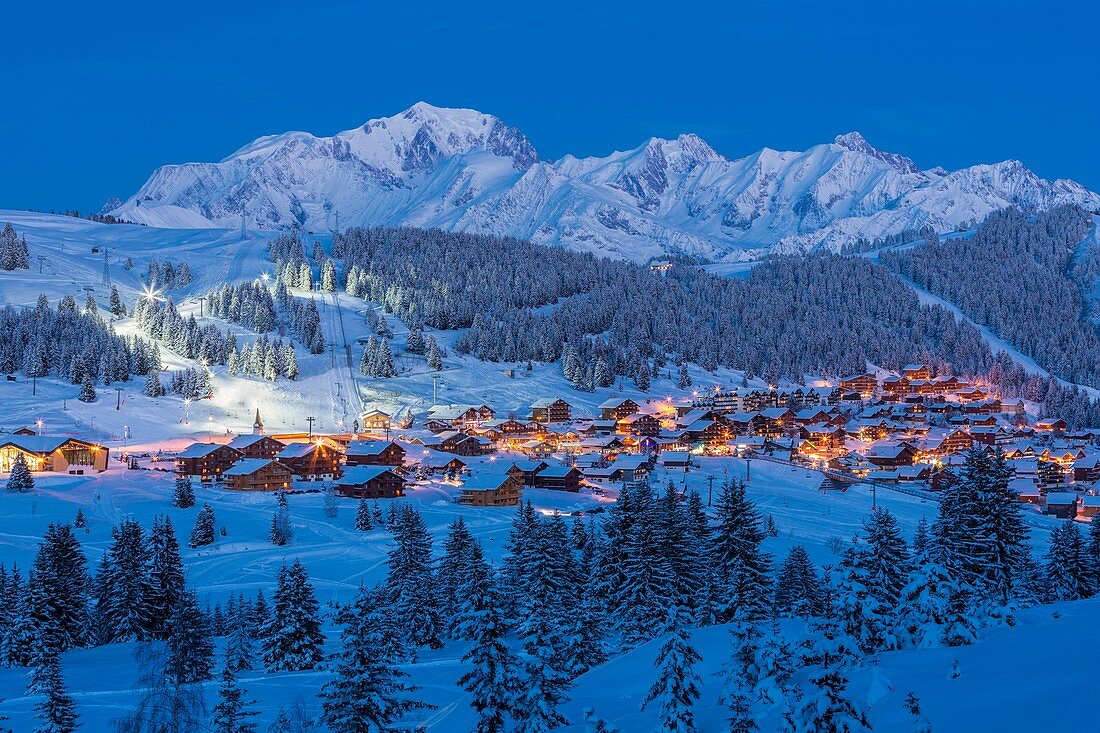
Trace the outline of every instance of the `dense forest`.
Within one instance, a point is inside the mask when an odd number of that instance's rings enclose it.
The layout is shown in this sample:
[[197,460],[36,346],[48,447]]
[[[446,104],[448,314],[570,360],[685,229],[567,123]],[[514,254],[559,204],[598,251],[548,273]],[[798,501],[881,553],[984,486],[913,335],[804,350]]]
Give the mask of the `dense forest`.
[[1093,225],[1088,211],[1070,205],[1037,214],[1010,209],[991,214],[970,236],[931,240],[907,250],[882,252],[881,262],[928,290],[958,305],[971,318],[991,329],[1051,372],[1076,383],[1100,387],[1100,328],[1085,319],[1091,310],[1085,294],[1100,274],[1100,254],[1094,249],[1078,253],[1080,244]]

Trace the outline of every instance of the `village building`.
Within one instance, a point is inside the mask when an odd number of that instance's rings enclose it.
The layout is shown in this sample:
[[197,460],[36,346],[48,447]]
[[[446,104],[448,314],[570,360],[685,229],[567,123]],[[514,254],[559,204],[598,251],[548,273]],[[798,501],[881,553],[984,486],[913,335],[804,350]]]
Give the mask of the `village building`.
[[932,377],[931,370],[926,364],[907,364],[902,368],[901,373],[904,378],[911,380],[930,380]]
[[559,398],[542,398],[530,405],[532,421],[539,423],[565,423],[571,420],[572,406],[567,402]]
[[189,478],[193,482],[206,483],[220,483],[222,474],[231,467],[241,458],[241,454],[235,449],[223,444],[209,443],[194,443],[176,455],[175,462],[176,473],[180,476]]
[[891,470],[904,466],[912,465],[917,457],[917,452],[910,444],[902,442],[895,444],[878,444],[872,446],[865,456],[866,460],[880,469]]
[[290,443],[275,457],[284,464],[298,481],[324,481],[338,478],[341,474],[341,452],[333,445],[323,440],[304,443]]
[[521,479],[507,472],[482,472],[470,477],[462,486],[458,500],[462,504],[472,506],[490,507],[518,505],[520,500],[522,485]]
[[850,375],[839,380],[839,387],[842,393],[858,393],[861,399],[869,399],[873,394],[877,386],[877,381],[872,374],[864,374]]
[[658,458],[658,463],[667,470],[677,470],[688,471],[691,464],[691,457],[689,452],[685,451],[663,451]]
[[336,479],[333,484],[336,492],[343,496],[362,499],[396,498],[404,495],[405,480],[388,465],[355,465],[347,469],[342,476]]
[[398,467],[403,465],[406,454],[406,450],[396,443],[391,441],[352,441],[348,446],[345,452],[345,461],[347,466],[376,465]]
[[453,429],[460,429],[476,426],[495,417],[494,411],[490,406],[483,404],[463,404],[461,405],[436,405],[429,409],[427,416],[428,421],[449,425]]
[[30,471],[47,471],[80,475],[90,471],[101,472],[108,468],[109,448],[84,440],[62,436],[48,436],[18,432],[0,439],[0,472],[9,473],[17,455],[22,454]]
[[467,464],[456,456],[448,454],[428,451],[426,455],[421,456],[417,464],[420,470],[428,474],[460,475],[466,468]]
[[661,430],[661,422],[656,416],[646,413],[637,413],[621,420],[619,424],[622,428],[632,435],[639,436],[655,436],[659,434]]
[[392,429],[393,425],[392,417],[390,414],[378,409],[371,409],[364,413],[360,419],[363,432],[384,433]]
[[273,459],[279,452],[285,448],[286,444],[270,436],[259,433],[254,433],[250,435],[238,435],[227,445],[238,452],[243,458],[252,459]]
[[1077,514],[1077,505],[1078,497],[1076,493],[1072,492],[1053,492],[1047,494],[1045,504],[1044,513],[1054,516],[1060,519],[1074,519]]
[[601,419],[618,421],[626,418],[635,413],[639,412],[640,408],[638,404],[629,398],[612,398],[599,405]]
[[232,466],[224,471],[222,475],[225,488],[230,490],[247,491],[270,491],[285,490],[291,487],[292,475],[289,469],[278,461],[266,458],[245,458],[238,461]]
[[581,472],[574,467],[557,465],[549,466],[534,474],[532,485],[536,488],[574,492],[578,491],[583,477]]

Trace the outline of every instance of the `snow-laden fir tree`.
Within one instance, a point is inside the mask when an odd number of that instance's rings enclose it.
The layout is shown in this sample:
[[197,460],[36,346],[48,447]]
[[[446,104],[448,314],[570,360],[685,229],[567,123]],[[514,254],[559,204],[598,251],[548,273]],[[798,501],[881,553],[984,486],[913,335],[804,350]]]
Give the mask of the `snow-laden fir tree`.
[[331,733],[387,733],[399,721],[411,712],[428,706],[412,697],[418,688],[403,681],[407,676],[387,653],[391,647],[386,638],[387,623],[383,611],[372,604],[357,604],[344,618],[345,627],[341,635],[341,648],[332,660],[333,678],[322,687],[323,712],[322,720]]
[[96,401],[96,391],[91,377],[89,374],[85,374],[81,384],[81,389],[77,399],[82,402],[89,403]]
[[154,398],[160,397],[165,395],[165,390],[160,381],[158,371],[154,369],[150,369],[147,376],[143,391],[144,395]]
[[697,729],[694,712],[694,707],[699,697],[701,681],[695,667],[702,660],[692,645],[687,626],[687,611],[681,607],[672,609],[669,615],[669,623],[665,630],[669,637],[661,647],[653,664],[657,671],[657,677],[642,704],[642,709],[652,706],[656,708],[659,722],[658,730],[670,733],[694,733]]
[[1045,566],[1047,582],[1047,596],[1049,601],[1061,601],[1074,600],[1089,597],[1093,594],[1093,574],[1096,570],[1090,565],[1084,537],[1074,520],[1065,520],[1051,534],[1047,552]]
[[388,601],[394,615],[403,619],[407,642],[414,647],[426,646],[438,649],[442,644],[443,622],[439,609],[432,555],[432,539],[420,513],[412,507],[402,506],[392,527],[395,545],[388,553],[387,564],[388,572],[385,584]]
[[467,528],[463,518],[459,517],[450,526],[448,535],[444,542],[444,552],[439,561],[436,575],[437,591],[440,601],[440,613],[444,619],[450,619],[453,627],[464,600],[460,594],[465,585],[468,575],[472,568],[483,561],[480,545],[476,541]]
[[255,733],[257,729],[256,723],[251,720],[259,712],[250,708],[254,701],[245,700],[246,692],[239,687],[234,670],[227,665],[222,672],[218,692],[218,701],[212,712],[211,729],[213,733]]
[[34,480],[24,455],[22,452],[17,452],[14,460],[13,460],[10,474],[6,484],[6,490],[21,493],[32,490],[34,486]]
[[194,488],[190,478],[186,477],[178,477],[175,482],[173,494],[173,506],[180,508],[190,508],[194,506],[195,500]]
[[319,606],[306,570],[296,559],[290,567],[283,566],[280,570],[276,589],[273,596],[271,614],[262,632],[263,661],[268,671],[301,671],[315,668],[323,659],[322,647],[324,640],[320,627]]
[[517,678],[518,660],[507,643],[507,629],[498,593],[494,587],[492,572],[480,556],[466,570],[460,592],[456,594],[462,599],[456,614],[455,636],[469,640],[470,644],[461,660],[471,666],[458,680],[459,686],[471,695],[471,705],[478,715],[474,733],[504,733],[507,719],[514,706],[519,691]]
[[153,638],[165,638],[169,621],[186,590],[184,572],[179,545],[169,516],[155,516],[148,537],[149,552],[147,605],[149,610],[149,632]]
[[35,713],[39,721],[33,733],[71,733],[79,728],[75,699],[66,691],[59,656],[53,655],[48,663],[41,681],[42,699],[35,703]]
[[213,678],[214,649],[207,617],[201,611],[195,591],[185,590],[177,601],[166,624],[166,655],[165,672],[174,683],[183,684],[206,681]]
[[938,555],[930,540],[923,540],[919,528],[914,543],[914,553],[909,581],[901,593],[894,633],[901,648],[924,648],[941,643],[944,629],[948,621],[947,607],[949,599],[958,589],[958,585],[938,559]]
[[285,492],[279,491],[277,495],[277,505],[269,531],[269,541],[275,546],[286,546],[293,537],[293,530],[291,525],[288,504]]
[[555,630],[547,624],[532,624],[528,630],[529,636],[526,643],[527,657],[524,663],[524,674],[519,682],[521,693],[516,702],[513,713],[516,733],[544,733],[569,724],[558,708],[566,702],[569,683],[567,674],[562,669],[562,662],[554,641]]
[[205,546],[215,543],[215,524],[216,520],[213,510],[209,504],[205,503],[203,507],[196,516],[196,520],[190,536],[189,545],[192,549]]
[[829,670],[810,680],[814,688],[807,696],[794,721],[793,733],[856,733],[872,730],[865,714],[849,696],[847,691],[848,679],[838,670]]
[[365,499],[360,499],[357,508],[355,516],[354,525],[357,531],[365,532],[370,531],[374,528],[370,508]]
[[150,594],[148,571],[149,551],[144,534],[139,524],[133,520],[125,519],[112,530],[112,541],[102,558],[94,583],[96,600],[95,627],[99,643],[107,643],[148,639],[153,610],[149,607]]
[[51,524],[47,529],[32,567],[28,593],[28,607],[34,618],[41,645],[49,646],[49,653],[61,653],[84,643],[88,625],[88,595],[91,585],[84,553],[70,526],[65,524]]
[[818,573],[803,545],[794,545],[788,556],[779,566],[777,575],[775,605],[777,613],[784,615],[798,616],[804,618],[821,613],[823,605],[822,590]]
[[961,646],[973,644],[977,639],[976,623],[974,617],[971,595],[967,589],[957,585],[950,592],[945,610],[946,619],[941,637],[942,643],[948,646]]
[[426,354],[427,358],[427,364],[429,368],[435,371],[441,371],[443,368],[443,358],[444,354],[441,348],[433,337],[429,336],[427,340]]
[[755,507],[746,497],[744,484],[739,481],[728,481],[723,485],[716,503],[716,522],[712,545],[716,602],[719,619],[750,621],[766,618],[772,614],[771,557],[759,547],[764,538],[760,516]]

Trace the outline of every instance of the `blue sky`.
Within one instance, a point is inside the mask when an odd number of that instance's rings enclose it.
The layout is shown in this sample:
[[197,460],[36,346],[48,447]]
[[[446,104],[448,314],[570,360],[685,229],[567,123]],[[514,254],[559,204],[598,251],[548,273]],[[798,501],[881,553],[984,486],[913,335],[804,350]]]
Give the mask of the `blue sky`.
[[1063,2],[699,2],[653,4],[613,0],[577,2],[301,2],[234,0],[193,0],[164,9],[155,0],[104,4],[28,3],[6,8],[0,84],[5,107],[0,123],[0,208],[95,210],[110,196],[128,197],[159,163],[220,159],[256,136],[296,129],[327,135],[396,112],[421,99],[440,106],[464,106],[495,114],[526,133],[544,159],[632,148],[649,136],[696,132],[730,158],[768,147],[799,150],[855,128],[880,148],[906,153],[923,167],[965,165],[1017,157],[1046,178],[1070,177],[1100,191],[1100,96],[1098,92],[1100,4]]

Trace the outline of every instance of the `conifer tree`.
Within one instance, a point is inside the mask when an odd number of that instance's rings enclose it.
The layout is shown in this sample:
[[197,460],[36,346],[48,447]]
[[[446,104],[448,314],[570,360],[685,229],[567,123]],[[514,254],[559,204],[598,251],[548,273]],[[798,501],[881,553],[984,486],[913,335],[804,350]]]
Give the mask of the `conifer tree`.
[[831,670],[811,679],[816,691],[809,695],[798,713],[792,733],[855,733],[872,730],[864,712],[860,711],[846,693],[848,681],[838,670]]
[[84,554],[70,526],[65,524],[51,524],[47,530],[32,567],[32,587],[27,593],[31,611],[36,617],[35,622],[41,644],[49,647],[49,653],[61,653],[73,647],[82,645],[86,636],[88,621],[88,595],[91,583]]
[[95,581],[96,603],[96,624],[99,641],[106,643],[148,639],[152,613],[148,603],[150,597],[148,569],[149,551],[142,529],[134,520],[125,519],[112,530],[112,542],[103,556]]
[[693,733],[697,730],[693,708],[700,695],[701,680],[695,668],[701,658],[692,646],[685,623],[686,611],[680,607],[671,612],[669,625],[665,631],[670,635],[662,646],[654,663],[658,671],[657,678],[649,690],[642,706],[643,711],[652,703],[656,703],[659,719],[659,730],[680,733]]
[[717,523],[714,529],[712,552],[715,569],[716,596],[719,618],[725,620],[739,619],[745,621],[762,619],[771,615],[771,557],[759,548],[764,538],[759,513],[745,495],[745,485],[739,481],[730,481],[723,486],[717,501],[716,513]]
[[173,497],[173,505],[178,508],[190,508],[194,506],[195,500],[194,488],[190,478],[186,477],[178,477],[175,482]]
[[33,489],[34,485],[34,478],[30,471],[23,452],[17,452],[12,464],[11,471],[8,479],[6,485],[7,490],[19,493],[27,492]]
[[146,603],[149,610],[149,633],[155,638],[165,638],[168,622],[186,589],[183,567],[179,545],[169,516],[155,517],[149,535],[148,597]]
[[388,599],[394,614],[405,621],[406,641],[415,646],[440,647],[443,624],[439,611],[435,580],[433,576],[432,541],[421,514],[411,507],[403,506],[393,527],[395,546],[388,553],[386,586]]
[[276,589],[273,597],[271,615],[263,630],[263,660],[268,671],[299,671],[312,669],[323,660],[322,648],[324,637],[320,629],[319,606],[306,570],[296,559],[290,567],[283,566],[280,571]]
[[215,540],[215,516],[213,510],[207,502],[199,512],[189,540],[189,545],[192,549],[213,544]]
[[60,659],[57,655],[53,655],[45,668],[41,682],[43,699],[35,704],[35,709],[39,722],[33,733],[71,733],[79,727],[75,701],[66,690],[62,674]]
[[91,377],[89,374],[85,373],[78,398],[80,402],[90,403],[96,401],[96,391]]
[[795,545],[791,550],[788,556],[779,566],[776,587],[776,611],[781,614],[799,616],[804,618],[821,613],[823,604],[821,583],[818,575],[803,545]]
[[462,603],[457,615],[456,636],[470,640],[471,644],[461,660],[471,667],[457,682],[471,697],[471,703],[478,716],[475,733],[503,733],[507,717],[514,706],[515,697],[519,692],[516,676],[519,663],[505,639],[507,630],[498,594],[494,588],[492,574],[485,561],[479,558],[467,570],[460,593]]
[[248,708],[252,703],[244,699],[246,693],[238,685],[236,676],[233,669],[227,666],[222,671],[221,680],[218,691],[218,702],[213,709],[212,727],[213,733],[253,733],[257,732],[257,725],[249,719],[258,715],[257,711]]
[[185,590],[174,606],[171,615],[166,623],[166,648],[167,654],[165,670],[173,682],[183,684],[205,681],[213,678],[212,672],[214,657],[214,649],[206,615],[201,612],[195,591]]
[[147,375],[146,381],[142,392],[147,396],[154,398],[160,397],[165,395],[165,390],[160,381],[158,371],[154,369],[150,369]]
[[371,513],[370,509],[365,499],[360,499],[357,508],[355,516],[355,530],[363,532],[371,531],[373,528]]
[[386,621],[381,610],[366,604],[357,604],[357,608],[348,615],[341,637],[341,650],[333,660],[334,676],[321,690],[323,705],[322,721],[332,733],[384,733],[393,729],[393,725],[411,711],[429,706],[410,697],[418,689],[402,680],[407,676],[386,654],[390,647],[385,636]]
[[456,619],[463,602],[460,594],[472,567],[482,560],[481,549],[467,528],[463,518],[459,517],[451,524],[449,533],[444,543],[444,553],[438,564],[437,576],[438,592],[440,600],[440,613],[444,619]]
[[1065,520],[1051,534],[1046,559],[1046,574],[1049,600],[1054,601],[1076,600],[1092,596],[1092,575],[1094,571],[1090,566],[1084,538],[1074,520]]
[[958,585],[938,560],[931,542],[913,542],[916,549],[913,559],[913,569],[908,582],[901,595],[895,633],[901,647],[922,648],[940,643],[948,620],[947,609],[949,599],[958,589]]
[[253,670],[255,621],[253,617],[254,610],[252,606],[248,604],[242,596],[229,616],[228,620],[229,628],[225,654],[225,663],[228,668],[236,672]]

